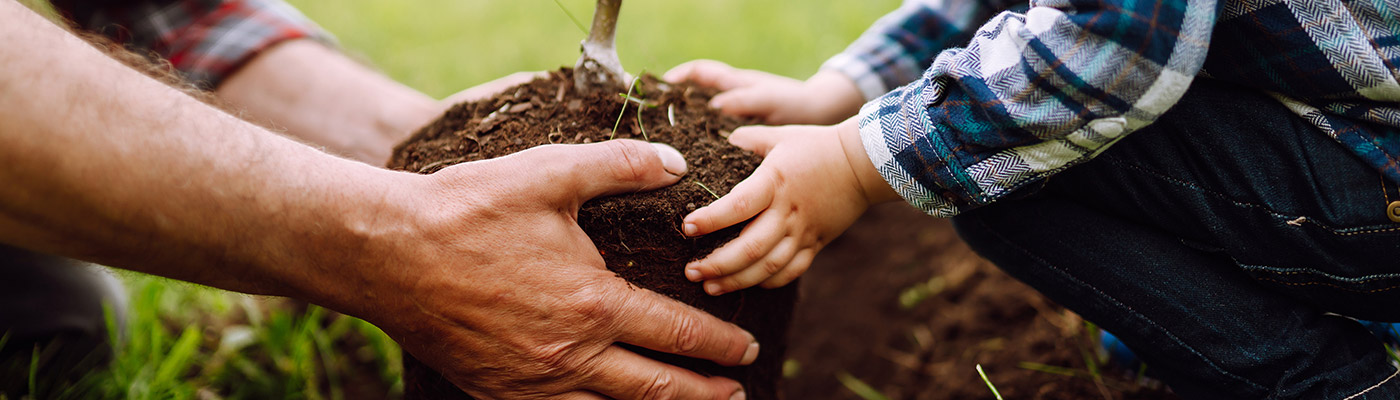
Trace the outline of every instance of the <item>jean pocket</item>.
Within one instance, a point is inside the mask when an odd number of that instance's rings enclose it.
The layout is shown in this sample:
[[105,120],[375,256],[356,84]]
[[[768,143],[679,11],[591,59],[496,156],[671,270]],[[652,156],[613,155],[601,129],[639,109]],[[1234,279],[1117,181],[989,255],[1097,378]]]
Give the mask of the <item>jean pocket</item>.
[[1326,311],[1362,319],[1385,321],[1400,321],[1400,292],[1400,273],[1365,273],[1346,266],[1331,268],[1279,267],[1238,263],[1240,267],[1255,280],[1270,289],[1284,293],[1304,302],[1312,304]]

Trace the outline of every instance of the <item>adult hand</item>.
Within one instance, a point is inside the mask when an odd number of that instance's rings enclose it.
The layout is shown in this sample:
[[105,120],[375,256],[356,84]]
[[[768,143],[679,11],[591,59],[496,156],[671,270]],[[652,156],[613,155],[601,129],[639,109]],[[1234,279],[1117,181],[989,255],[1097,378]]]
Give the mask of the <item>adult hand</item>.
[[457,104],[485,99],[495,95],[517,85],[523,84],[535,79],[548,77],[548,73],[540,71],[534,72],[518,72],[460,91],[441,100],[439,104],[445,109]]
[[0,186],[10,190],[0,198],[0,242],[39,252],[62,255],[242,292],[298,297],[378,323],[415,355],[479,398],[729,398],[740,390],[737,382],[705,377],[638,356],[613,345],[619,342],[730,364],[751,363],[759,351],[751,334],[656,294],[632,288],[604,269],[602,260],[575,222],[576,209],[585,199],[605,194],[650,189],[675,182],[685,169],[679,153],[632,141],[611,141],[594,145],[542,147],[499,159],[456,166],[429,176],[391,171],[332,156],[212,108],[120,64],[18,3],[0,0],[0,37],[15,39],[0,50],[0,86],[13,95],[0,96]]
[[[416,183],[393,198],[416,224],[389,226],[370,241],[358,267],[365,284],[354,297],[337,300],[341,307],[354,309],[398,339],[408,351],[476,398],[647,399],[743,399],[740,384],[720,377],[707,377],[635,354],[615,344],[622,343],[733,365],[752,363],[759,349],[752,335],[731,324],[652,292],[633,287],[604,268],[604,261],[576,222],[577,209],[584,201],[597,196],[654,189],[676,182],[686,169],[680,154],[668,147],[625,139],[595,144],[542,146],[502,158],[457,165],[428,176],[410,176]],[[398,220],[391,213],[382,220]]]
[[663,74],[664,80],[675,83],[689,81],[698,85],[716,88],[723,91],[712,99],[710,105],[728,114],[761,118],[766,124],[775,125],[798,124],[831,125],[838,123],[854,115],[863,103],[863,98],[852,81],[840,73],[822,70],[805,82],[761,71],[735,68],[722,62],[711,60],[695,60],[680,65]]

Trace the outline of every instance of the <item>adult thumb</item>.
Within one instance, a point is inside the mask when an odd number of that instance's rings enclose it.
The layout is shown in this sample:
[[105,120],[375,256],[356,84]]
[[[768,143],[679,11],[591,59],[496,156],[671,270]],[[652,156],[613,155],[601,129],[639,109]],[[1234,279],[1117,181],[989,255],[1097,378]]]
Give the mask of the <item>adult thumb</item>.
[[542,177],[557,187],[567,189],[560,195],[582,202],[599,196],[652,190],[676,183],[687,170],[686,162],[680,152],[668,145],[623,139],[618,139],[598,143],[575,145],[547,145],[528,150],[520,155],[535,158],[533,165],[540,165],[548,176]]

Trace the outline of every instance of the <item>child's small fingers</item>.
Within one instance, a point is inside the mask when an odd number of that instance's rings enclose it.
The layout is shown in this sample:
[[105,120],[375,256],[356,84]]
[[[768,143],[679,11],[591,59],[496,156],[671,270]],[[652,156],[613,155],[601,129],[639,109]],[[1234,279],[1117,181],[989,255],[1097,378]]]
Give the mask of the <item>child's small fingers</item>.
[[[717,249],[703,259],[689,263],[686,267],[686,276],[693,281],[708,280],[736,273],[764,258],[779,248],[784,238],[783,218],[767,218],[765,213],[749,224],[739,236]],[[795,242],[792,249],[787,251],[792,254],[796,251]]]
[[731,275],[708,280],[704,288],[710,295],[717,295],[731,292],[754,286],[767,280],[776,273],[789,266],[798,249],[797,243],[794,238],[785,238],[776,247],[760,260],[743,266],[736,272]]
[[799,277],[809,269],[819,249],[815,248],[807,248],[796,252],[794,256],[791,260],[784,268],[760,283],[760,287],[771,289],[781,287],[790,283]]
[[663,80],[673,83],[679,83],[688,81],[698,86],[709,87],[724,91],[751,84],[752,80],[741,71],[723,62],[714,60],[701,59],[687,62],[677,66],[663,74]]
[[774,112],[778,105],[777,94],[770,88],[759,85],[739,88],[716,95],[709,103],[713,108],[718,108],[724,113],[732,115],[766,117]]
[[767,153],[778,143],[780,138],[788,131],[788,127],[754,126],[747,126],[736,129],[729,138],[730,143],[736,146],[753,152],[762,157],[766,157]]
[[737,184],[729,193],[710,204],[692,212],[683,219],[682,233],[688,236],[704,235],[748,220],[768,208],[773,199],[775,189],[773,184],[771,170],[760,167],[754,174]]

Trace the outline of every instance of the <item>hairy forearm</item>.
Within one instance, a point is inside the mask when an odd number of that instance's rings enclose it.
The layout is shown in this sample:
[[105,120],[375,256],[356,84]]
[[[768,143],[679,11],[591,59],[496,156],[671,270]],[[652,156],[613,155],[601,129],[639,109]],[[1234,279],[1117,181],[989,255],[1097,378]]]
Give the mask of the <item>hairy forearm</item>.
[[216,91],[216,95],[242,113],[244,118],[282,130],[287,134],[336,154],[375,165],[382,165],[388,158],[393,146],[442,112],[444,108],[433,99],[370,69],[341,53],[309,38],[283,42],[264,51],[224,82]]
[[333,157],[264,130],[208,106],[125,67],[80,40],[11,1],[0,1],[0,65],[0,160],[5,160],[0,172],[0,242],[230,289],[255,293],[308,295],[325,266],[327,249],[356,244],[350,220],[368,219],[360,207],[383,196],[388,171]]

